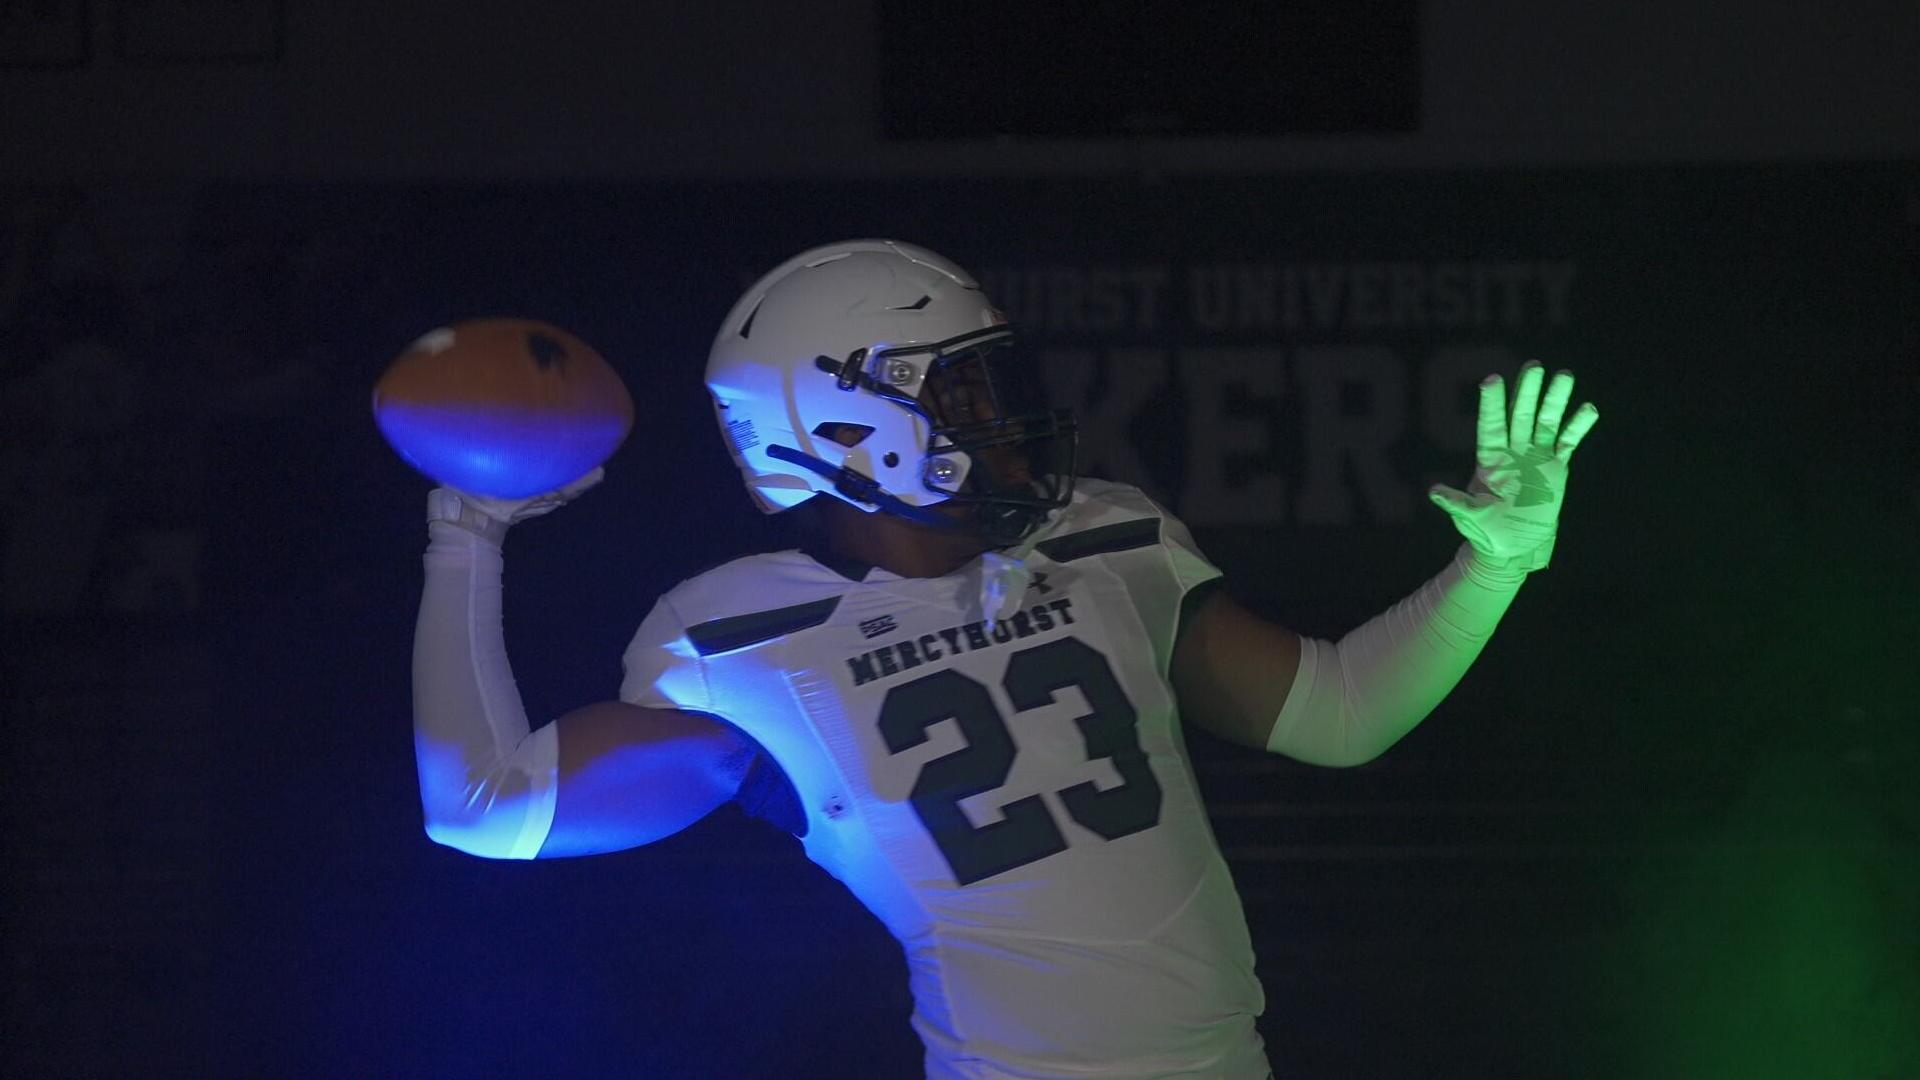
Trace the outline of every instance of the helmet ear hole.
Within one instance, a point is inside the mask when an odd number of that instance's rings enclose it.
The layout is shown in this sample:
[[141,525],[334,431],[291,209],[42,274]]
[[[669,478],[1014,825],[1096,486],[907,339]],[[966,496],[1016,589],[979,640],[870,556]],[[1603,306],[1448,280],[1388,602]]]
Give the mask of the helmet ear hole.
[[890,468],[897,467],[900,460],[898,454],[890,451],[884,455],[883,460],[886,467]]
[[837,422],[823,422],[815,427],[811,433],[814,437],[827,439],[849,448],[856,446],[873,434],[875,428],[869,425]]

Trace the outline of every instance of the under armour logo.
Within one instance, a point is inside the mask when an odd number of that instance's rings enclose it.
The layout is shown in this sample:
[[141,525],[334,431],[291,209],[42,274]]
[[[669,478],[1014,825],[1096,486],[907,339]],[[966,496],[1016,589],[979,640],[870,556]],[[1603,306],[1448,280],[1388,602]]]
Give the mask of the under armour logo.
[[1546,476],[1543,467],[1547,458],[1542,455],[1527,455],[1514,462],[1520,483],[1520,490],[1513,501],[1516,508],[1551,504],[1555,502],[1555,486]]
[[884,615],[878,617],[862,621],[858,624],[861,631],[865,637],[870,639],[878,636],[896,631],[897,626],[892,615]]
[[1032,578],[1030,588],[1036,589],[1042,593],[1047,593],[1053,591],[1053,587],[1046,584],[1045,581],[1048,576],[1046,572],[1038,571],[1032,573]]

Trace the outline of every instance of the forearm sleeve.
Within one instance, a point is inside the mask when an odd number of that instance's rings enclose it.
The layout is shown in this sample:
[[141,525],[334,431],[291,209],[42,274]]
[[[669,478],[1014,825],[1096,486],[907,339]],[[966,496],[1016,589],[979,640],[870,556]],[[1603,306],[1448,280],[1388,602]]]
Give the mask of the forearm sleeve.
[[424,589],[416,627],[413,667],[415,749],[426,828],[432,840],[483,857],[529,859],[537,856],[551,826],[557,783],[557,735],[551,723],[532,732],[507,658],[502,617],[503,557],[497,543],[446,521],[433,521],[425,559]]
[[1268,739],[1269,749],[1308,763],[1340,766],[1362,764],[1378,756],[1420,722],[1451,691],[1480,652],[1524,580],[1524,570],[1490,564],[1463,544],[1450,565],[1418,590],[1334,643],[1302,637],[1300,659],[1294,682]]

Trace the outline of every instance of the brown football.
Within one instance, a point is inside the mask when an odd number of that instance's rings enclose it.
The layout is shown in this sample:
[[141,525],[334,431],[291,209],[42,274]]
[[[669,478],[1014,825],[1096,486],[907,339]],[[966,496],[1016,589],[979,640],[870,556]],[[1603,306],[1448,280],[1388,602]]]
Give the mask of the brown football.
[[622,443],[633,426],[633,402],[621,378],[597,351],[567,331],[542,322],[508,317],[465,321],[424,334],[389,366],[373,390],[373,413],[382,435],[410,464],[440,484],[478,494],[518,499],[562,487],[602,464]]

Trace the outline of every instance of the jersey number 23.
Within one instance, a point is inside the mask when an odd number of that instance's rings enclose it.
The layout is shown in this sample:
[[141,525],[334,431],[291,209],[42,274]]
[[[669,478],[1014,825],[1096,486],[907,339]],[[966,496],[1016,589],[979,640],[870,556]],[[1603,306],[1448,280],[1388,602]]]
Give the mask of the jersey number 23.
[[[911,803],[962,886],[1065,851],[1068,843],[1052,813],[1039,795],[1025,797],[1001,806],[1003,820],[975,827],[961,811],[960,800],[1005,785],[1018,752],[1008,727],[985,684],[948,668],[890,689],[881,706],[878,726],[890,752],[898,754],[926,742],[928,727],[949,718],[955,721],[967,745],[924,764],[911,791]],[[1089,760],[1108,758],[1124,782],[1103,792],[1088,780],[1056,792],[1075,822],[1109,841],[1153,827],[1159,819],[1163,794],[1139,742],[1136,711],[1116,681],[1106,657],[1077,638],[1063,638],[1012,653],[1001,683],[1017,714],[1051,705],[1058,690],[1077,686],[1093,711],[1076,719]]]

